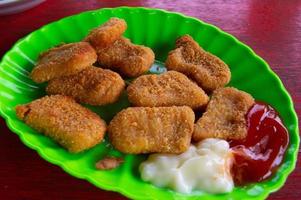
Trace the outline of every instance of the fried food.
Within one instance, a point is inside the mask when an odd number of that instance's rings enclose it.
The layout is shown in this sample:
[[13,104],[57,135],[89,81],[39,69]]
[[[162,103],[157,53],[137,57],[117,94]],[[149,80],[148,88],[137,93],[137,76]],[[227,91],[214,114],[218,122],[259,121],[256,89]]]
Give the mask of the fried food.
[[74,98],[79,102],[88,104],[93,105],[104,105],[116,102],[125,88],[125,83],[118,73],[111,71],[112,70],[103,69],[92,66],[74,75],[66,76],[54,79],[50,81],[45,91],[49,94],[60,94],[70,96]]
[[136,106],[154,107],[163,106],[182,106],[187,105],[194,109],[200,108],[205,106],[208,102],[209,98],[204,91],[193,82],[187,78],[184,74],[174,71],[169,71],[160,75],[145,75],[141,76],[136,79],[128,86],[127,90],[128,94],[128,98],[131,103]]
[[150,68],[154,61],[154,55],[153,51],[149,48],[141,45],[135,45],[130,42],[130,40],[122,37],[116,41],[110,46],[106,48],[97,49],[98,59],[99,64],[104,68],[108,68],[114,70],[115,70],[128,77],[136,77],[146,72]]
[[106,129],[106,124],[99,116],[88,109],[78,104],[70,97],[59,95],[54,95],[52,96],[47,96],[24,105],[20,105],[16,107],[16,113],[18,117],[31,127],[51,138],[72,153],[76,153],[90,148],[96,145],[103,139]]
[[92,30],[84,40],[85,41],[89,42],[95,49],[106,47],[110,45],[115,41],[120,38],[127,28],[127,24],[126,24],[125,20],[113,17],[99,27]]
[[123,158],[111,157],[106,157],[102,159],[97,162],[95,166],[97,168],[95,169],[104,170],[110,170],[116,168],[122,163],[124,162]]
[[116,149],[124,153],[136,154],[143,153],[181,153],[186,151],[189,147],[193,130],[193,126],[195,118],[194,113],[190,107],[184,106],[179,107],[173,106],[171,107],[130,107],[121,111],[113,118],[108,127],[109,137],[112,144]]
[[33,81],[40,83],[48,81],[54,78],[57,78],[63,76],[75,74],[86,68],[90,66],[96,62],[97,56],[95,51],[89,43],[85,42],[80,42],[76,43],[65,44],[57,47],[52,48],[47,51],[42,53],[39,57],[36,65],[32,71],[30,75]]
[[228,67],[222,60],[208,52],[204,51],[193,39],[193,38],[188,35],[185,35],[176,40],[176,49],[169,52],[167,59],[165,64],[168,70],[173,70],[181,72],[185,74],[195,80],[205,91],[210,92],[225,85],[230,81],[231,75],[230,71]]
[[227,87],[225,88],[221,88],[214,91],[211,100],[210,100],[205,113],[203,115],[196,123],[194,128],[193,139],[195,141],[199,141],[205,138],[237,139],[235,140],[244,139],[247,135],[247,124],[245,116],[250,108],[255,103],[253,97],[247,93],[231,87]]

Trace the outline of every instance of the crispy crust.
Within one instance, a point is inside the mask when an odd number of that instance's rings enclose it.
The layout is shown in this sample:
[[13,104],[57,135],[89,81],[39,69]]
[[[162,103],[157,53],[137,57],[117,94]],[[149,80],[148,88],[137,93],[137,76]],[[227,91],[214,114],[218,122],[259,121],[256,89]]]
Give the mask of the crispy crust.
[[83,40],[88,42],[96,49],[102,48],[106,47],[110,45],[118,39],[120,38],[127,28],[127,24],[126,24],[125,20],[118,18],[113,17],[99,27],[92,30],[90,32],[86,38]]
[[96,169],[103,170],[110,170],[116,168],[121,164],[125,161],[124,160],[123,158],[111,157],[106,157],[98,161],[95,165]]
[[163,106],[189,106],[194,109],[201,108],[205,106],[208,102],[209,98],[202,89],[190,80],[183,74],[175,71],[170,71],[160,75],[145,75],[141,76],[136,79],[128,86],[127,90],[128,94],[128,98],[131,103],[136,106],[154,107]]
[[193,130],[193,125],[195,117],[194,113],[190,107],[184,106],[178,107],[174,106],[172,107],[130,107],[119,112],[110,123],[108,129],[110,141],[115,148],[122,152],[134,154],[145,153],[181,153],[187,150],[190,144],[191,137]]
[[192,37],[188,35],[185,35],[176,40],[176,49],[169,52],[167,59],[165,63],[167,69],[172,70],[178,71],[183,73],[195,80],[202,88],[208,92],[211,92],[216,89],[224,86],[230,81],[231,75],[230,71],[228,67],[222,60],[208,52],[204,51],[198,44],[198,43],[194,41]]
[[69,151],[75,153],[88,149],[99,143],[103,139],[106,129],[106,124],[98,115],[76,103],[72,98],[60,95],[54,95],[52,96],[47,96],[24,105],[20,105],[16,107],[16,111],[18,118],[22,120],[31,127],[51,138]]
[[122,37],[116,41],[110,46],[106,48],[97,49],[98,59],[99,64],[104,68],[110,68],[108,69],[116,70],[122,74],[129,77],[136,77],[146,72],[150,68],[154,61],[155,56],[153,52],[150,48],[140,45],[135,45],[131,43],[128,39]]
[[46,89],[47,94],[60,94],[70,96],[74,98],[79,102],[88,104],[93,105],[104,105],[116,102],[125,88],[125,83],[120,75],[110,70],[103,69],[92,66],[82,71],[77,74],[63,77],[51,80]]
[[245,116],[250,108],[255,103],[253,97],[249,94],[231,87],[226,87],[215,90],[209,103],[206,111],[203,115],[197,122],[194,127],[193,140],[195,141],[199,141],[205,138],[237,139],[244,139],[247,135],[247,127],[246,120]]
[[54,78],[57,78],[63,76],[75,74],[88,67],[92,65],[96,61],[97,57],[96,53],[89,43],[85,42],[79,42],[77,43],[73,43],[61,45],[57,47],[52,48],[47,51],[40,54],[38,61],[36,65],[32,71],[30,75],[34,82],[40,83],[48,81]]

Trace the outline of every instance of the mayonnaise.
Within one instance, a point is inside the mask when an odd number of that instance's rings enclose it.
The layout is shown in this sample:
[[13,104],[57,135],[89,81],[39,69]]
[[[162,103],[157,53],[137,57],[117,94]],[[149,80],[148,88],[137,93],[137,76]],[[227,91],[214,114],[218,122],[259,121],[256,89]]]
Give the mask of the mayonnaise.
[[210,193],[223,193],[230,192],[234,186],[231,174],[230,173],[230,169],[232,161],[232,154],[228,144],[225,140],[209,138],[202,141],[195,145],[191,145],[187,151],[179,155],[171,154],[152,154],[146,161],[141,164],[139,169],[143,180],[151,183],[159,187],[168,187],[178,192],[185,193],[190,193],[195,190],[199,190]]

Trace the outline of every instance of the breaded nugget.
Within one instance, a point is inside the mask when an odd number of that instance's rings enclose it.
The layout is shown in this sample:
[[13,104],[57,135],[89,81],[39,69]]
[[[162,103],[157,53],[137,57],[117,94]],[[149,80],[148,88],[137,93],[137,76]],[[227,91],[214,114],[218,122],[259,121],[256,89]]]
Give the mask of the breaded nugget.
[[216,89],[225,85],[230,81],[231,75],[230,71],[228,67],[222,60],[208,52],[204,51],[193,39],[193,38],[188,35],[185,35],[176,40],[176,49],[170,52],[165,63],[167,69],[172,70],[178,71],[183,73],[195,80],[204,90],[210,92]]
[[116,102],[123,91],[125,87],[125,83],[118,73],[114,72],[110,70],[103,69],[92,66],[85,69],[77,74],[58,78],[51,80],[48,85],[46,89],[48,94],[60,94],[70,96],[74,98],[79,102],[88,104],[93,105],[103,105],[111,103]]
[[127,24],[126,24],[125,20],[113,17],[99,27],[92,30],[90,32],[86,38],[83,40],[89,42],[95,49],[106,47],[110,45],[115,41],[120,38],[127,28]]
[[200,108],[205,106],[208,102],[209,98],[203,90],[190,80],[183,74],[179,72],[173,71],[169,71],[159,75],[145,75],[141,76],[136,79],[128,86],[127,90],[128,94],[128,98],[131,103],[136,106],[154,107],[163,106],[182,106],[187,105],[194,109]]
[[92,65],[97,60],[97,56],[95,51],[89,43],[85,42],[80,42],[74,43],[67,44],[52,48],[45,52],[40,55],[36,65],[32,71],[30,75],[34,82],[40,83],[51,80],[51,79],[59,77],[78,73],[80,71]]
[[99,116],[88,109],[75,102],[72,98],[60,95],[54,95],[52,96],[47,96],[24,105],[20,105],[16,107],[16,112],[18,117],[31,127],[51,138],[72,153],[76,153],[90,148],[96,145],[103,139],[106,129],[106,124]]
[[154,55],[153,51],[149,48],[141,45],[135,45],[130,42],[130,40],[122,37],[116,41],[110,46],[106,48],[97,49],[98,59],[99,64],[104,68],[108,68],[114,70],[116,70],[122,74],[128,77],[136,77],[146,72],[150,68],[154,61]]
[[210,100],[205,113],[203,115],[196,123],[194,128],[193,139],[195,141],[199,141],[205,138],[211,138],[234,139],[242,139],[246,137],[247,133],[247,124],[245,116],[250,108],[255,103],[253,97],[247,93],[231,87],[221,88],[214,91],[211,100]]
[[115,148],[124,153],[138,154],[141,153],[181,153],[187,150],[190,144],[194,121],[195,119],[194,113],[190,107],[184,106],[178,107],[175,106],[171,107],[130,107],[121,111],[113,118],[108,127],[109,137],[112,144]]

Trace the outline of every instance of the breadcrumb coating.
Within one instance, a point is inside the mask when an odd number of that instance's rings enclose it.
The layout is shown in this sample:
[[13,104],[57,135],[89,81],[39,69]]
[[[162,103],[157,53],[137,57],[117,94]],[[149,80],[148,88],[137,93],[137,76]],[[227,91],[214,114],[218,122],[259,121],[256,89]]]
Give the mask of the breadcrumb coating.
[[34,82],[40,83],[48,81],[54,78],[57,78],[63,76],[75,74],[86,68],[90,66],[96,62],[97,56],[95,51],[89,43],[85,42],[78,42],[74,43],[66,44],[56,47],[50,49],[42,53],[39,57],[36,65],[33,69],[30,76]]
[[181,72],[185,74],[189,77],[195,80],[205,91],[210,92],[216,89],[224,86],[230,81],[231,75],[230,71],[228,67],[222,60],[201,48],[198,43],[194,41],[192,37],[188,35],[185,35],[176,40],[176,49],[169,52],[167,59],[165,64],[168,70],[173,70]]
[[108,127],[109,137],[112,144],[116,149],[124,153],[136,154],[145,153],[181,153],[186,151],[189,147],[193,130],[193,126],[195,118],[194,113],[190,107],[184,106],[179,107],[173,106],[171,107],[130,107],[121,111],[113,118]]
[[169,106],[182,106],[186,105],[194,109],[205,107],[209,100],[209,98],[203,90],[196,84],[190,80],[183,74],[179,72],[173,71],[169,71],[159,75],[145,75],[141,76],[136,79],[128,86],[127,90],[128,94],[128,98],[131,103],[136,106],[148,107]]
[[27,104],[17,106],[16,111],[18,118],[22,120],[31,127],[51,138],[72,153],[76,153],[90,148],[102,141],[106,130],[106,124],[99,116],[88,109],[78,104],[70,97],[59,95],[54,95],[52,96],[46,96],[40,99],[35,100]]
[[224,88],[221,88],[214,91],[211,100],[210,100],[205,113],[203,115],[196,123],[194,128],[193,139],[195,141],[199,141],[205,138],[235,139],[237,140],[245,138],[247,135],[247,124],[245,116],[250,108],[255,102],[252,96],[249,94],[232,87],[228,87]]
[[127,28],[127,24],[126,24],[125,20],[118,18],[115,17],[111,18],[106,22],[97,28],[91,30],[87,37],[83,40],[88,42],[96,49],[106,47],[110,45],[118,39],[120,38]]
[[117,71],[123,75],[129,77],[136,77],[144,73],[149,70],[154,61],[155,56],[153,52],[150,48],[140,45],[131,44],[130,40],[122,37],[116,41],[110,46],[106,48],[97,49],[98,59],[99,64],[104,68],[108,68]]
[[79,102],[88,104],[93,105],[104,105],[116,102],[124,90],[125,86],[125,83],[118,73],[108,70],[92,66],[74,75],[66,76],[51,80],[46,89],[47,94],[60,94],[73,97]]
[[117,168],[117,167],[124,162],[124,159],[120,157],[121,158],[113,157],[106,157],[98,161],[95,165],[96,169],[103,170],[109,170]]

